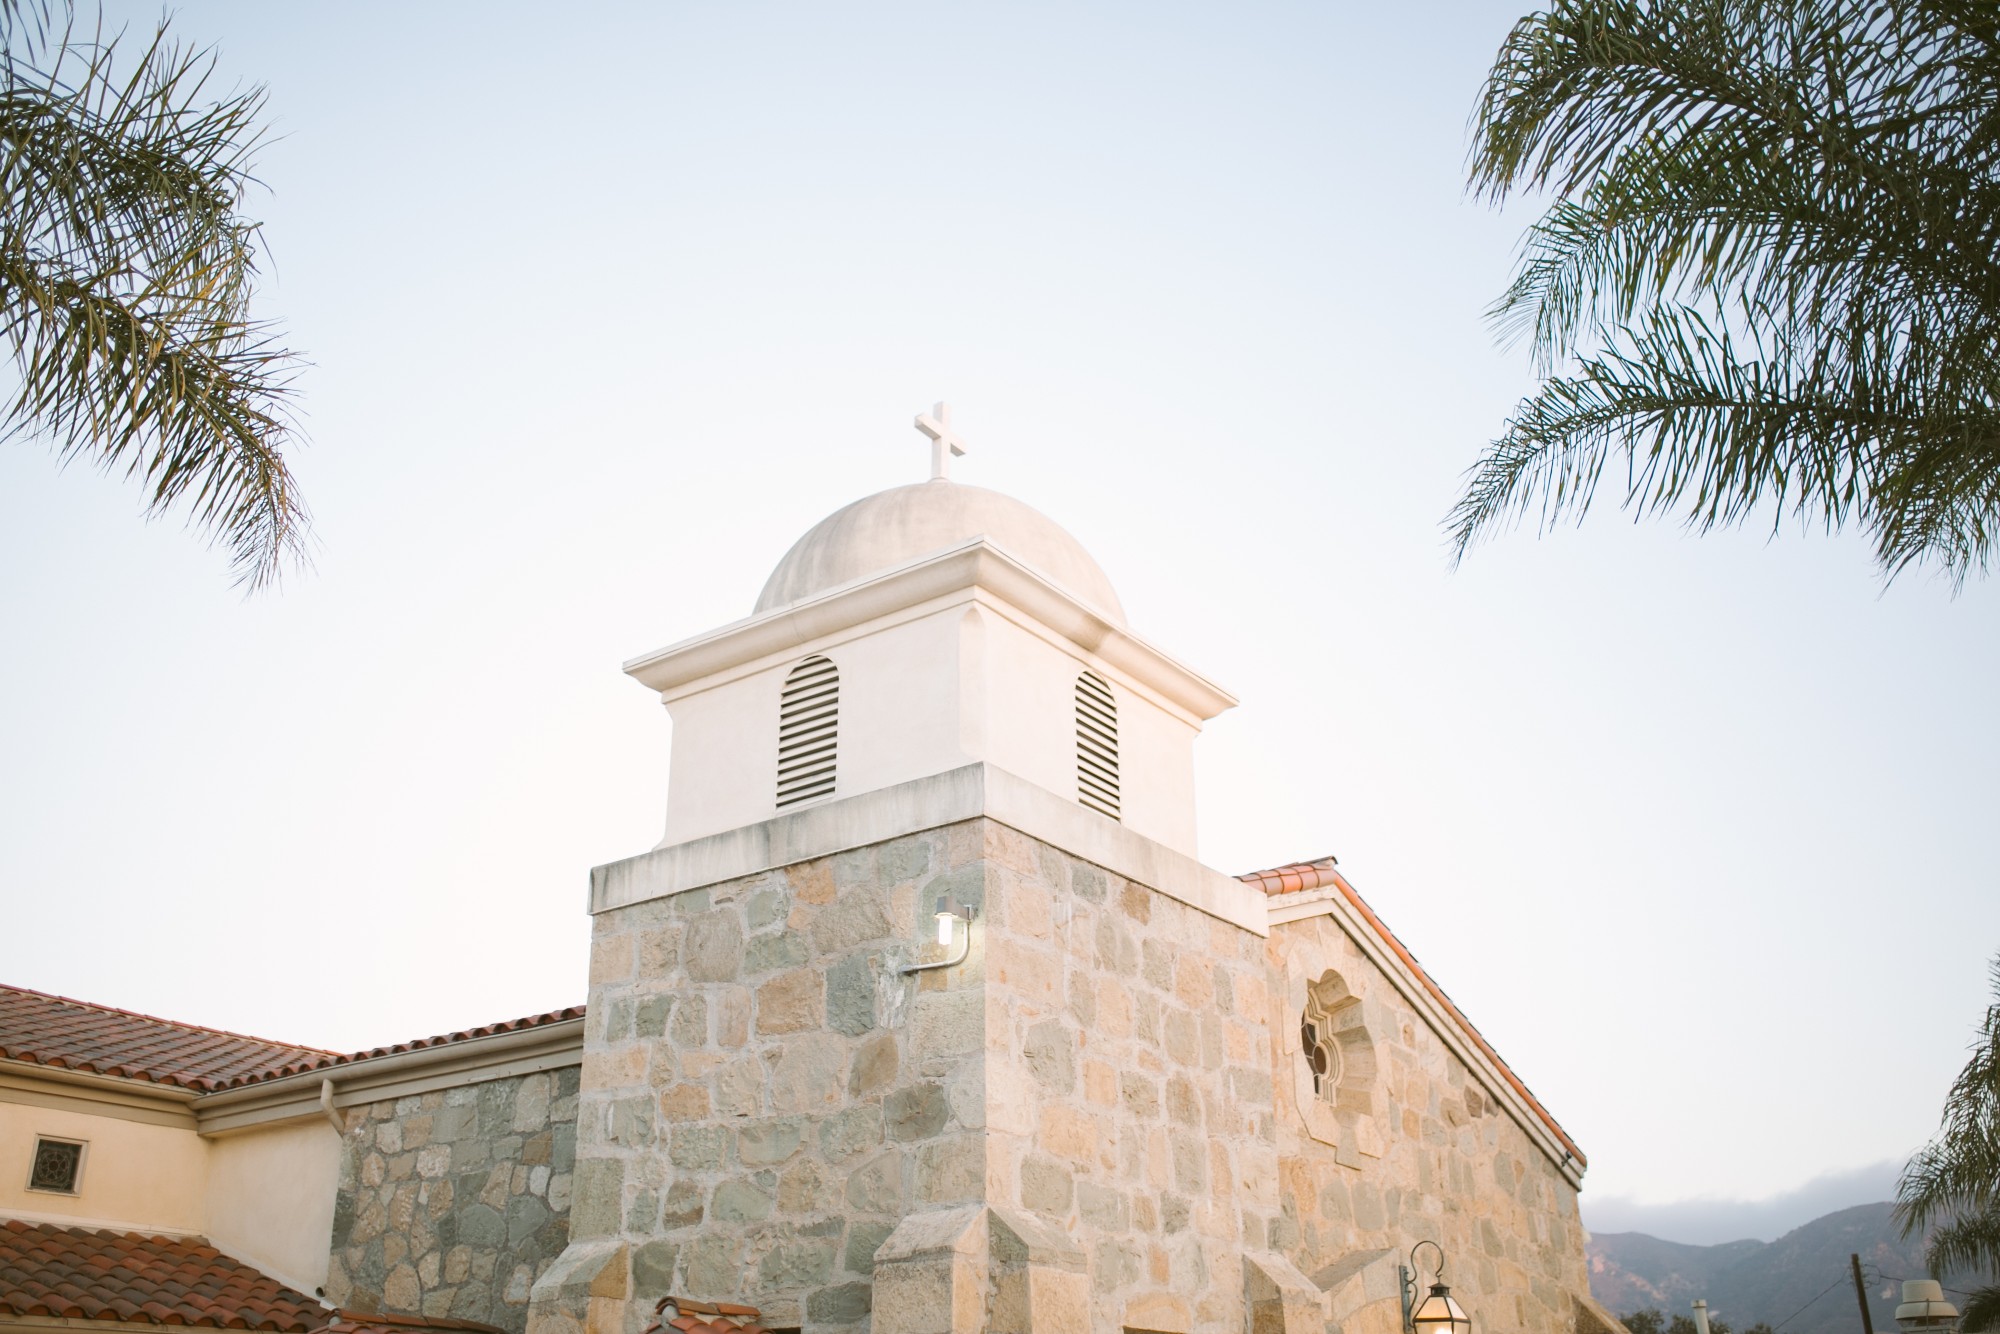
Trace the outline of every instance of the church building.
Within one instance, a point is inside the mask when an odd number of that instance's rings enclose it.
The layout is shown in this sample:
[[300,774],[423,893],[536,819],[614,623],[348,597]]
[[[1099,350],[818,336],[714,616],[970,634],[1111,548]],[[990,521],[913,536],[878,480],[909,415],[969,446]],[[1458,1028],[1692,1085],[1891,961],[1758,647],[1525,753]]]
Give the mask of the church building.
[[[1619,1328],[1590,1298],[1576,1201],[1586,1161],[1563,1129],[1325,857],[1234,876],[1197,860],[1194,741],[1235,699],[1129,627],[1112,582],[1073,537],[1028,504],[947,478],[959,442],[942,403],[916,423],[932,441],[932,478],[850,503],[804,534],[777,564],[749,616],[625,664],[673,718],[665,836],[655,849],[591,871],[592,950],[586,1006],[360,1054],[321,1052],[0,988],[0,1331],[175,1323],[281,1330],[491,1329],[513,1334],[617,1334],[718,1328],[888,1334],[1395,1334],[1441,1284],[1479,1330],[1595,1334]],[[254,1294],[175,1307],[206,1264]],[[105,1265],[139,1276],[112,1295]],[[281,1315],[230,1321],[231,1304]]]

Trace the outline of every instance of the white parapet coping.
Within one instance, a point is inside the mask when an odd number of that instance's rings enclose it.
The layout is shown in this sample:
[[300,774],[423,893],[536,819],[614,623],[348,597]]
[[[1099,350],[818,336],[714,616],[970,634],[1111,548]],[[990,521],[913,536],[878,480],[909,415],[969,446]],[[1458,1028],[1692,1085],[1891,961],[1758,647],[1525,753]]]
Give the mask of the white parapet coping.
[[1263,892],[990,764],[977,763],[791,813],[734,830],[685,842],[592,869],[589,908],[593,915],[976,818],[987,818],[1261,937],[1269,935],[1268,901]]
[[982,536],[837,587],[797,603],[740,621],[625,662],[625,672],[668,698],[696,683],[705,684],[778,658],[821,637],[977,588],[1019,609],[1118,670],[1193,723],[1208,719],[1236,705],[1236,697],[1081,601]]

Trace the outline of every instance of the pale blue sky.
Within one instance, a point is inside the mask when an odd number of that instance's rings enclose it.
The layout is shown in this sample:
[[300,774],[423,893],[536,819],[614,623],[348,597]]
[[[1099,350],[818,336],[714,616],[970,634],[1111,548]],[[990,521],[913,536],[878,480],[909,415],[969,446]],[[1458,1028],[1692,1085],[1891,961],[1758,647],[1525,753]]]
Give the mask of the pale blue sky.
[[1698,539],[1603,508],[1582,531],[1506,537],[1452,573],[1438,528],[1462,472],[1530,381],[1526,357],[1496,348],[1481,320],[1530,211],[1492,212],[1462,196],[1466,112],[1516,5],[664,5],[602,10],[186,3],[175,30],[221,47],[226,78],[268,82],[277,140],[259,158],[274,265],[264,307],[314,361],[301,386],[312,446],[297,459],[322,543],[317,572],[247,603],[226,586],[225,560],[168,523],[140,524],[133,490],[20,444],[0,451],[0,802],[1,975],[16,983],[283,1038],[350,1049],[581,1000],[587,867],[651,847],[663,820],[667,720],[620,661],[747,613],[771,565],[817,517],[865,493],[924,476],[928,454],[909,417],[942,395],[975,448],[956,475],[1022,497],[1075,531],[1116,581],[1137,630],[1242,697],[1200,743],[1203,857],[1232,872],[1330,852],[1591,1155],[1585,1198],[1765,1197],[1905,1154],[1926,1136],[1982,1006],[2000,918],[1986,846],[1995,804],[2000,587],[1906,579],[1884,593],[1860,539],[1742,533]]

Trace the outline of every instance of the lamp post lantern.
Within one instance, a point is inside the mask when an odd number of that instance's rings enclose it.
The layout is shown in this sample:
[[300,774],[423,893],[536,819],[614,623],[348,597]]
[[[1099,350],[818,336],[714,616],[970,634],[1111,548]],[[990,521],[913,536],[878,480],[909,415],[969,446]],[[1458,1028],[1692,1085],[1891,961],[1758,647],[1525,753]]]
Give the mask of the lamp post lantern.
[[1944,1299],[1943,1288],[1935,1279],[1906,1280],[1902,1286],[1902,1301],[1895,1310],[1894,1317],[1899,1328],[1909,1334],[1917,1334],[1921,1331],[1935,1331],[1941,1334],[1955,1334],[1960,1314],[1953,1305]]
[[[1444,1283],[1445,1259],[1441,1246],[1425,1239],[1412,1248],[1409,1266],[1400,1267],[1405,1329],[1411,1334],[1470,1334],[1471,1324],[1469,1316],[1451,1295],[1449,1287]],[[1418,1301],[1417,1253],[1427,1245],[1437,1254],[1435,1281],[1431,1284],[1427,1295]]]

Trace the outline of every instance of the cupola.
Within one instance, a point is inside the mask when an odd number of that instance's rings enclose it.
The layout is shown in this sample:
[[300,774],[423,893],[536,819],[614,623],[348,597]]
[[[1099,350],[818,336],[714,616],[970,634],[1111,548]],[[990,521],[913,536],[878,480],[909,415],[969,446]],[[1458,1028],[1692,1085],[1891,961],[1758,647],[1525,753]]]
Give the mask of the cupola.
[[795,542],[773,571],[749,618],[634,660],[625,671],[661,695],[674,723],[665,846],[688,842],[981,763],[997,767],[1190,857],[1195,853],[1193,742],[1203,723],[1236,703],[1226,692],[1131,633],[1110,579],[1075,538],[1046,516],[1012,497],[949,480],[948,459],[965,451],[942,403],[916,423],[933,441],[932,480],[876,493],[832,513]]

